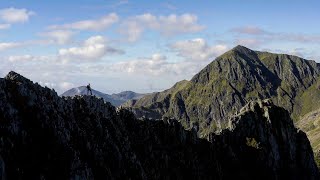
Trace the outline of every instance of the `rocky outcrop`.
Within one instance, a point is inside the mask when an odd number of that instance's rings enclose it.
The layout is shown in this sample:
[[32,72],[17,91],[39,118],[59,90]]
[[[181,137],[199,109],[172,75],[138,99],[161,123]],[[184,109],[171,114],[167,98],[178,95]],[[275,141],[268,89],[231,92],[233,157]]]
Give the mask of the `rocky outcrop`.
[[185,128],[188,129],[196,127],[200,136],[205,137],[212,132],[218,131],[227,127],[227,123],[226,118],[231,116],[247,103],[254,100],[271,98],[276,105],[283,107],[288,110],[292,118],[297,120],[303,115],[317,108],[319,103],[320,91],[313,86],[320,81],[320,65],[315,62],[294,56],[264,52],[254,51],[242,46],[237,46],[214,60],[197,74],[189,81],[181,81],[171,88],[165,91],[148,95],[137,101],[126,104],[132,109],[136,109],[132,112],[138,112],[137,116],[144,113],[140,109],[144,108],[144,112],[148,109],[146,116],[154,114],[159,113],[164,117],[172,117],[181,121]]
[[[216,147],[221,147],[218,152],[230,162],[234,162],[232,164],[226,163],[222,165],[222,169],[228,169],[228,171],[239,175],[240,179],[247,179],[247,173],[242,177],[242,172],[250,171],[253,173],[250,177],[254,179],[261,179],[262,176],[266,179],[316,179],[318,173],[314,160],[312,149],[305,133],[295,128],[288,112],[284,109],[276,106],[269,100],[257,101],[251,102],[241,109],[239,114],[231,118],[230,124],[227,129],[222,131],[219,135],[212,135],[210,139]],[[312,172],[308,175],[304,173],[308,171]],[[303,163],[303,166],[298,165]]]
[[129,111],[122,109],[116,111],[115,107],[93,96],[80,96],[61,98],[54,91],[44,88],[11,71],[4,79],[0,79],[0,179],[7,179],[228,179],[232,178],[245,179],[319,179],[310,145],[303,132],[298,131],[294,128],[287,112],[283,109],[265,102],[251,103],[238,115],[233,118],[228,129],[224,130],[219,135],[211,134],[209,141],[198,138],[195,130],[187,131],[175,120],[165,119],[160,121],[138,120]]

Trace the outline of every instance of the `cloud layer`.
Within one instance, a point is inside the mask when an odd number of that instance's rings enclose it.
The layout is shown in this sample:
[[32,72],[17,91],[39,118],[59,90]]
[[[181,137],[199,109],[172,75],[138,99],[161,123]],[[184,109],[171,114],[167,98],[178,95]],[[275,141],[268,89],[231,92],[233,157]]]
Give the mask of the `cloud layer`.
[[185,14],[179,15],[173,14],[166,16],[156,16],[149,13],[138,15],[133,17],[129,17],[128,19],[123,22],[120,31],[121,33],[127,36],[128,41],[133,42],[137,41],[145,30],[149,29],[150,30],[158,31],[161,35],[169,36],[186,33],[193,33],[198,32],[204,29],[204,26],[198,24],[198,17],[193,14]]
[[174,51],[178,53],[178,55],[185,58],[189,60],[198,61],[206,61],[210,59],[212,60],[215,57],[221,54],[227,50],[229,48],[225,45],[221,45],[209,46],[205,40],[201,38],[197,38],[195,39],[183,41],[179,41],[170,45],[170,46]]
[[121,50],[117,49],[107,46],[107,42],[105,38],[102,36],[93,36],[84,41],[82,45],[77,47],[73,47],[59,50],[59,57],[64,61],[77,61],[82,60],[95,61],[99,60],[106,55],[109,54],[109,55],[114,54],[120,54],[125,53]]
[[11,49],[23,46],[24,43],[16,42],[3,42],[1,43],[0,41],[0,52],[3,51],[10,49]]
[[101,31],[109,27],[113,24],[117,22],[118,22],[119,18],[117,14],[115,13],[111,13],[109,14],[104,16],[98,19],[93,19],[83,20],[67,24],[59,25],[53,25],[48,28],[51,29],[62,29],[67,30],[65,29],[74,30],[82,30],[97,31]]
[[20,9],[12,8],[12,7],[10,8],[0,9],[0,19],[5,22],[8,23],[23,23],[29,21],[30,16],[35,15],[35,13],[26,9]]

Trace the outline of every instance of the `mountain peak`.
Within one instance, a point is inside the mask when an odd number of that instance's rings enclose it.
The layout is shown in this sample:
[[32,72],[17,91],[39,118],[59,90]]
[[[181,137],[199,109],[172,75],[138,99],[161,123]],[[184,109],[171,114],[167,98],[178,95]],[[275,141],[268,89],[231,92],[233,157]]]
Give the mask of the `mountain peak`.
[[243,53],[248,52],[252,52],[254,51],[246,47],[241,45],[238,45],[236,46],[230,50],[234,52],[239,52]]
[[10,80],[19,81],[23,82],[22,81],[28,80],[28,79],[17,73],[13,71],[10,71],[5,77],[5,79]]
[[242,45],[238,45],[233,48],[234,49],[250,49]]

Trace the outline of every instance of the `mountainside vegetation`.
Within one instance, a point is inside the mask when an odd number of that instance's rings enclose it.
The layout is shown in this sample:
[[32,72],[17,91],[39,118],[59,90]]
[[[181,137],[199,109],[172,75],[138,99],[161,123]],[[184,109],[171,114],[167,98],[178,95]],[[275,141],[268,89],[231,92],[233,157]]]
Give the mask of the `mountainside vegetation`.
[[299,121],[303,116],[310,112],[320,107],[320,92],[319,88],[320,78],[320,65],[314,61],[308,60],[295,56],[283,54],[276,54],[265,52],[254,51],[242,46],[238,46],[218,57],[198,73],[189,81],[183,81],[179,82],[169,89],[162,92],[150,94],[138,100],[134,100],[123,105],[129,108],[139,117],[172,117],[179,120],[186,129],[195,128],[201,137],[206,137],[212,132],[218,132],[227,127],[227,123],[226,119],[238,111],[247,103],[254,100],[270,98],[276,105],[283,107],[288,111],[295,122]]

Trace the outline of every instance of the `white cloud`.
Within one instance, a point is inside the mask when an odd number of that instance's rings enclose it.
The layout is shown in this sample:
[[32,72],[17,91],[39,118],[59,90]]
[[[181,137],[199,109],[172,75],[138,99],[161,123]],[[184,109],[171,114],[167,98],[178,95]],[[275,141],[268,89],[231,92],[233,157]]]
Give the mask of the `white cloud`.
[[136,21],[127,21],[122,27],[120,30],[120,33],[125,34],[123,35],[127,36],[127,40],[130,42],[134,42],[138,40],[141,36],[141,35],[144,31],[144,27],[139,23]]
[[299,48],[293,48],[285,50],[283,49],[263,49],[263,51],[273,52],[282,54],[286,54],[293,55],[303,58],[313,60],[319,60],[319,58],[317,58],[317,51],[314,51],[308,48],[303,48],[297,47]]
[[198,17],[192,14],[184,14],[180,16],[178,16],[174,14],[171,15],[167,16],[161,16],[157,19],[159,19],[159,26],[157,27],[156,28],[160,30],[160,32],[166,35],[176,34],[183,33],[192,33],[200,31],[204,29],[204,26],[198,25],[197,23]]
[[198,24],[198,16],[191,14],[184,14],[180,15],[172,14],[168,16],[156,16],[148,13],[128,18],[122,25],[120,31],[121,33],[126,35],[128,40],[132,42],[138,40],[142,33],[147,29],[155,30],[159,32],[163,35],[168,36],[186,33],[193,33],[198,32],[204,29],[204,26]]
[[14,48],[20,47],[24,45],[24,43],[12,42],[3,42],[5,43],[0,43],[0,51],[2,51]]
[[111,64],[103,68],[92,67],[97,71],[116,72],[125,72],[130,74],[139,75],[147,75],[157,77],[163,77],[174,76],[175,78],[179,77],[183,79],[189,78],[193,75],[199,71],[212,60],[217,56],[225,52],[228,48],[224,45],[219,45],[209,46],[204,39],[199,38],[185,41],[180,41],[170,45],[170,46],[174,52],[177,52],[178,56],[183,57],[183,60],[177,61],[172,61],[171,57],[170,60],[165,56],[158,53],[151,56],[151,57],[135,59]]
[[182,79],[189,78],[196,73],[208,63],[206,62],[186,61],[182,61],[172,62],[168,60],[166,56],[159,54],[154,54],[150,57],[137,59],[110,64],[103,68],[92,67],[97,71],[104,72],[112,72],[116,73],[118,72],[131,74],[135,76],[139,76],[139,75],[163,78],[165,77],[169,77],[178,79]]
[[304,43],[320,43],[320,35],[315,35],[305,34],[299,33],[301,34],[285,33],[274,33],[273,35],[268,38],[274,40],[288,41]]
[[9,42],[0,42],[0,51],[3,51],[16,48],[26,48],[31,46],[35,46],[48,45],[46,44],[51,43],[47,40],[28,40],[30,41],[25,41]]
[[249,47],[251,47],[255,48],[261,45],[263,42],[258,39],[254,38],[245,38],[243,39],[236,39],[235,42],[237,44]]
[[113,24],[117,22],[118,22],[119,18],[117,14],[115,13],[111,13],[109,14],[104,16],[99,19],[95,20],[96,19],[85,20],[74,22],[69,24],[59,25],[54,25],[49,27],[49,29],[65,29],[82,30],[101,31],[109,27]]
[[168,64],[166,56],[165,56],[158,54],[153,54],[151,57],[123,62],[116,63],[110,66],[110,69],[116,72],[120,72],[144,74],[153,75],[158,75],[166,71],[166,67]]
[[49,38],[49,43],[65,44],[68,43],[72,40],[72,38],[75,33],[75,32],[68,30],[55,30],[51,31],[39,34],[45,37]]
[[8,29],[12,26],[10,24],[0,24],[0,30]]
[[16,56],[9,56],[8,59],[10,62],[14,62],[25,61],[29,61],[34,60],[34,57],[30,55],[20,55]]
[[201,38],[196,38],[198,39],[194,39],[185,41],[179,41],[175,43],[170,45],[173,51],[177,52],[179,56],[183,57],[188,60],[201,61],[207,61],[212,59],[219,55],[220,55],[225,52],[228,48],[226,45],[221,45],[209,46],[205,40]]
[[62,82],[58,84],[59,87],[62,92],[64,92],[70,89],[75,87],[76,86],[72,83],[68,82]]
[[253,26],[245,26],[243,27],[237,27],[230,30],[230,31],[239,34],[237,35],[242,34],[250,36],[249,38],[245,37],[240,38],[238,37],[235,39],[236,43],[251,46],[258,46],[263,43],[267,43],[275,41],[287,42],[308,43],[320,43],[320,35],[318,34],[293,33],[274,32],[268,31],[259,27]]
[[44,82],[40,81],[38,82],[41,86],[50,88],[53,89],[51,88],[56,88],[57,84],[56,83],[48,82]]
[[0,12],[0,19],[8,23],[23,23],[28,21],[30,17],[30,16],[35,15],[35,13],[26,9],[18,9],[14,8],[10,7],[12,8],[1,9]]
[[95,60],[99,60],[103,57],[108,54],[119,54],[123,53],[123,51],[110,47],[109,48],[106,44],[106,40],[104,37],[100,36],[93,36],[86,40],[82,45],[82,46],[77,47],[73,47],[65,49],[60,49],[59,51],[59,55],[65,62],[69,61],[84,60],[94,61]]
[[259,35],[268,34],[270,33],[266,31],[261,28],[254,26],[246,26],[244,27],[237,27],[230,30],[232,32],[238,33],[241,34],[255,35]]
[[53,57],[51,56],[36,56],[27,54],[25,55],[13,55],[6,58],[11,62],[19,62],[17,63],[25,62],[38,61],[36,62],[43,61],[48,61],[53,59]]
[[80,76],[78,72],[79,72],[79,65],[71,64],[64,64],[58,59],[56,55],[33,55],[27,54],[25,55],[14,55],[6,57],[3,57],[2,66],[0,66],[0,74],[6,75],[10,70],[12,70],[21,74],[35,82],[38,82],[40,85],[50,87],[48,88],[53,88],[60,93],[64,91],[64,90],[73,85],[71,85],[66,82],[76,82]]

